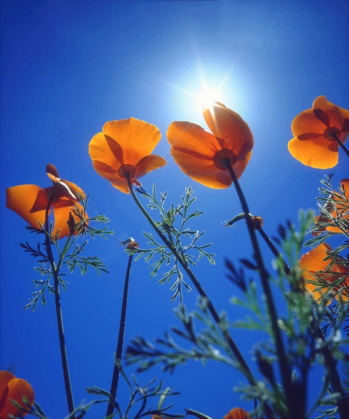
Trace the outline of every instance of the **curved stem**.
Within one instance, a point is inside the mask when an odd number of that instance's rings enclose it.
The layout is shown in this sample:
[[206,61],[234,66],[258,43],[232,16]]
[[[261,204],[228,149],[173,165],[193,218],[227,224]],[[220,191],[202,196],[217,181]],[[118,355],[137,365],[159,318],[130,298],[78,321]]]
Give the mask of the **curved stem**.
[[[331,383],[334,392],[341,394],[341,399],[339,403],[339,409],[340,417],[344,419],[345,417],[345,413],[349,408],[347,401],[346,403],[344,392],[341,383],[339,374],[337,368],[337,362],[333,358],[331,351],[328,346],[324,346],[321,350],[325,360],[325,364],[328,368],[329,379]],[[272,252],[278,259],[282,261],[285,275],[290,277],[291,272],[288,266],[268,236],[261,227],[257,229]],[[315,337],[317,339],[323,342],[324,338],[323,334],[319,325],[315,325],[315,327],[310,327],[310,331]]]
[[[122,353],[126,322],[127,303],[128,297],[128,289],[133,255],[130,255],[129,257],[124,286],[122,307],[121,311],[121,315],[119,329],[118,340],[115,358],[113,374],[111,386],[110,393],[113,399],[116,400],[117,391],[120,372],[120,368]],[[109,400],[107,411],[107,416],[113,414],[114,410],[114,405]]]
[[344,151],[349,158],[349,150],[347,149],[339,138],[338,136],[334,135],[333,136],[333,137],[338,144]]
[[[181,265],[191,280],[201,297],[205,300],[207,307],[216,323],[221,331],[229,347],[233,353],[242,373],[244,374],[251,385],[256,385],[257,383],[252,373],[238,348],[236,344],[223,324],[221,319],[214,306],[201,285],[199,281],[189,267],[184,259],[180,255],[177,250],[160,230],[156,225],[137,197],[133,189],[130,179],[128,178],[128,185],[132,196],[135,202],[147,220]],[[272,418],[273,414],[269,406],[267,404],[266,413],[268,418]]]
[[[333,358],[331,351],[328,346],[324,346],[321,350],[325,360],[325,363],[328,367],[329,378],[334,392],[341,393],[341,399],[339,403],[339,409],[340,417],[344,419],[345,417],[345,413],[349,408],[347,401],[346,403],[344,392],[341,383],[339,374],[337,368],[337,362]],[[282,261],[285,275],[290,277],[291,272],[288,266],[268,236],[261,227],[257,229],[271,250],[274,255]],[[319,325],[315,325],[315,327],[310,327],[310,331],[315,337],[317,339],[323,342],[324,338],[323,334]]]
[[280,260],[282,262],[284,271],[287,277],[288,276],[292,273],[291,272],[289,267],[287,264],[280,253],[279,252],[268,236],[265,232],[262,227],[258,227],[257,229],[263,239],[276,258]]
[[274,301],[269,282],[269,276],[266,270],[251,218],[247,202],[234,171],[231,166],[228,159],[226,166],[231,176],[241,203],[243,211],[245,214],[246,221],[255,257],[259,270],[263,291],[266,297],[267,305],[271,322],[272,330],[274,337],[279,362],[280,372],[285,390],[286,402],[288,406],[290,417],[292,417],[292,410],[297,407],[292,405],[294,400],[292,386],[291,373],[291,369],[286,357],[284,346],[280,330],[278,324],[278,318]]
[[[45,245],[47,253],[48,258],[50,262],[52,272],[54,279],[54,290],[55,300],[56,314],[59,338],[61,356],[63,373],[68,407],[70,415],[75,411],[72,390],[69,371],[66,347],[63,323],[62,311],[61,306],[60,298],[59,281],[59,270],[60,269],[56,268],[51,247],[50,237],[48,229],[48,214],[50,209],[51,203],[51,199],[48,203],[45,214],[45,228],[46,232]],[[75,415],[71,415],[71,419],[75,419]]]

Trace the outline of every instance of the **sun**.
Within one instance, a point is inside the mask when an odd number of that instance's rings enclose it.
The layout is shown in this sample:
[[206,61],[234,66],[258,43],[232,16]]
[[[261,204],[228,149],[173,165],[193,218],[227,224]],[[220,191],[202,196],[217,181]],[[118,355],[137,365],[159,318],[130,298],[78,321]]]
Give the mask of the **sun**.
[[212,107],[214,102],[222,102],[222,96],[221,92],[217,89],[212,89],[205,87],[203,91],[200,94],[196,95],[197,104],[200,108],[201,110],[210,107]]

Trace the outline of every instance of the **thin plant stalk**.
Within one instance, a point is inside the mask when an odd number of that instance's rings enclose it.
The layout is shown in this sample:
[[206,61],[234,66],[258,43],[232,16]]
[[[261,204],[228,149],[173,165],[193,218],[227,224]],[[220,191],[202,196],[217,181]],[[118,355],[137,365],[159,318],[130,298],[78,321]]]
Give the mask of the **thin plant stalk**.
[[257,227],[257,230],[269,248],[276,258],[282,262],[285,275],[288,276],[291,274],[290,268],[289,267],[277,249],[268,236],[265,232],[262,227]]
[[[339,374],[337,368],[337,364],[332,355],[330,350],[328,346],[324,346],[321,350],[325,360],[325,365],[328,365],[329,377],[333,391],[341,395],[341,399],[338,406],[340,415],[340,417],[344,419],[347,409],[349,409],[347,402],[345,400],[345,395],[341,383]],[[284,272],[287,277],[291,275],[290,269],[280,253],[278,251],[268,236],[260,226],[257,229],[268,246],[276,258],[282,262],[283,266]],[[314,327],[310,327],[310,330],[317,340],[324,341],[324,337],[320,327],[318,325],[314,325]]]
[[336,134],[332,136],[338,144],[344,151],[349,158],[349,151],[343,143]]
[[[113,400],[116,400],[116,398],[120,373],[120,368],[122,353],[125,332],[126,320],[127,307],[128,297],[128,291],[130,275],[133,255],[129,255],[128,264],[125,279],[122,305],[117,346],[114,365],[113,374],[110,392]],[[114,407],[113,402],[109,401],[106,415],[108,416],[114,413]]]
[[[129,177],[127,177],[128,185],[132,196],[135,202],[145,217],[161,239],[166,245],[181,265],[191,280],[200,295],[206,303],[207,307],[216,323],[221,331],[229,347],[233,353],[242,373],[244,374],[251,385],[256,385],[257,383],[251,371],[236,344],[226,328],[223,325],[220,317],[214,306],[201,285],[199,281],[189,267],[185,260],[181,256],[173,245],[156,225],[148,213],[139,200],[134,191]],[[268,405],[266,405],[266,413],[268,418],[272,418],[273,414]]]
[[231,176],[240,200],[245,217],[252,245],[255,259],[257,263],[261,280],[263,291],[266,297],[267,305],[271,321],[272,331],[274,336],[279,363],[280,370],[286,397],[286,402],[289,407],[289,412],[292,416],[292,409],[297,407],[291,406],[290,405],[291,400],[294,400],[292,388],[291,369],[286,357],[284,345],[282,338],[281,332],[278,325],[278,318],[274,301],[269,282],[269,276],[266,270],[250,214],[247,202],[234,171],[231,166],[229,158],[226,163],[226,166]]
[[[71,413],[75,411],[74,404],[68,364],[67,354],[64,331],[62,311],[60,298],[59,279],[59,268],[56,267],[53,256],[50,239],[49,230],[48,215],[52,201],[50,200],[47,206],[45,214],[45,228],[46,232],[45,245],[47,253],[48,258],[50,262],[51,267],[54,280],[54,289],[56,313],[60,347],[61,356],[63,373],[68,407],[69,413],[72,414],[71,419],[75,419],[75,415]],[[69,241],[71,236],[68,236],[67,242]]]

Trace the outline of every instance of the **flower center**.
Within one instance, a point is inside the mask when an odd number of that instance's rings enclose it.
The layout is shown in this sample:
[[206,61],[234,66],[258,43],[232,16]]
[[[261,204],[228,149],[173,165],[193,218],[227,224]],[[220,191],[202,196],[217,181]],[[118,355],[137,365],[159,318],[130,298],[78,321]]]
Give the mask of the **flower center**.
[[118,173],[120,177],[125,178],[133,179],[136,173],[136,170],[134,166],[128,164],[124,164],[120,166],[117,173]]
[[231,150],[226,148],[222,149],[215,153],[214,159],[214,163],[217,168],[221,170],[226,170],[230,167],[236,162],[237,158],[236,154]]
[[335,141],[335,140],[334,136],[339,137],[341,131],[339,128],[335,127],[328,127],[323,134],[326,139],[330,141]]

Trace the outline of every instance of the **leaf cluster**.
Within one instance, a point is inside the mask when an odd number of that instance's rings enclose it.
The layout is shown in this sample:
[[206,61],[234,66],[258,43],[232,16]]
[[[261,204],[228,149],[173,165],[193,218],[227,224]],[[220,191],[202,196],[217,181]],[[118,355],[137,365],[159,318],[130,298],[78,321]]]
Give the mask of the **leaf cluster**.
[[[255,408],[254,415],[265,415],[263,400],[267,401],[277,417],[287,417],[289,402],[296,406],[299,417],[309,417],[318,409],[325,408],[321,414],[336,416],[339,401],[349,397],[345,388],[340,392],[334,390],[333,386],[335,370],[338,361],[343,365],[348,365],[348,356],[344,349],[349,342],[342,332],[349,310],[349,306],[340,302],[335,311],[326,305],[326,298],[318,304],[300,285],[303,279],[298,266],[298,262],[307,232],[313,221],[313,213],[301,211],[298,231],[291,221],[278,228],[279,235],[277,239],[282,246],[284,256],[288,261],[290,268],[286,276],[284,268],[284,260],[275,260],[276,276],[273,280],[283,301],[284,312],[278,317],[278,325],[282,332],[285,345],[286,359],[292,372],[291,396],[292,400],[287,400],[280,379],[280,369],[285,367],[279,364],[268,312],[264,300],[260,298],[255,282],[246,280],[245,269],[256,270],[254,261],[243,260],[239,269],[229,260],[226,264],[229,271],[229,278],[243,292],[243,298],[234,298],[232,302],[251,312],[245,319],[231,322],[224,316],[226,327],[244,328],[252,331],[257,330],[266,332],[266,339],[254,347],[254,354],[260,377],[254,385],[240,385],[235,388],[247,400],[257,399],[263,401]],[[167,332],[164,339],[157,339],[152,343],[139,336],[132,340],[126,351],[126,360],[127,364],[138,363],[139,371],[146,370],[159,363],[167,371],[173,372],[177,366],[191,360],[199,360],[204,363],[210,360],[222,362],[236,368],[237,364],[207,312],[204,301],[200,301],[197,309],[189,314],[183,304],[174,311],[182,327],[171,327],[172,334]],[[320,368],[323,372],[323,383],[316,399],[307,404],[307,393],[308,379],[314,368]],[[190,348],[178,344],[173,335],[177,336],[190,343]],[[332,326],[324,333],[323,326],[328,323]]]
[[[181,323],[182,327],[181,329],[175,326],[171,327],[172,334],[193,345],[190,349],[185,349],[173,338],[169,332],[165,332],[164,339],[155,339],[155,345],[139,336],[131,340],[131,344],[126,349],[126,361],[127,365],[138,363],[138,372],[145,371],[155,365],[160,364],[164,371],[174,372],[177,366],[184,364],[190,360],[200,361],[205,365],[208,360],[214,360],[223,362],[233,367],[237,366],[235,362],[227,355],[229,348],[218,327],[212,320],[207,308],[206,302],[200,298],[197,303],[198,309],[188,313],[185,305],[181,304],[174,311],[175,315]],[[224,314],[221,319],[227,329],[228,327],[227,320]],[[200,324],[197,329],[195,323]]]
[[[210,264],[215,264],[214,257],[215,255],[206,251],[213,243],[201,245],[199,241],[205,233],[205,231],[199,232],[188,227],[189,221],[202,215],[204,211],[192,210],[192,207],[196,199],[193,195],[194,190],[190,187],[185,189],[185,195],[181,196],[181,204],[175,205],[171,204],[169,209],[164,208],[167,196],[167,192],[161,193],[159,200],[156,195],[156,188],[154,184],[151,195],[142,188],[137,188],[137,192],[144,198],[148,200],[147,206],[152,210],[156,210],[159,214],[159,220],[155,222],[156,227],[167,237],[171,245],[177,252],[183,260],[186,265],[196,266],[198,261],[205,257]],[[151,233],[142,232],[148,240],[148,245],[153,246],[149,249],[141,249],[129,250],[128,252],[137,254],[135,261],[143,257],[146,262],[150,263],[151,277],[155,277],[162,267],[167,267],[167,271],[163,273],[159,281],[160,284],[169,283],[174,280],[170,288],[173,293],[170,300],[173,302],[178,298],[183,302],[183,287],[190,291],[191,287],[185,282],[178,260],[166,246],[161,244],[155,239]]]
[[[92,238],[101,237],[105,239],[114,233],[106,227],[102,228],[95,227],[94,223],[105,224],[109,222],[108,218],[102,215],[98,215],[89,219],[86,210],[88,202],[88,197],[81,201],[81,209],[76,205],[72,207],[67,223],[71,232],[61,248],[59,238],[59,230],[55,236],[52,234],[53,230],[53,223],[51,222],[48,227],[48,231],[41,225],[39,229],[29,226],[26,228],[33,233],[43,236],[45,239],[43,243],[38,243],[35,247],[26,242],[19,245],[34,258],[38,259],[38,265],[34,268],[39,275],[45,279],[33,280],[36,290],[32,293],[28,303],[24,307],[25,310],[31,308],[34,312],[39,301],[44,307],[47,303],[46,296],[46,292],[53,294],[55,289],[51,282],[56,275],[59,284],[65,291],[69,283],[62,278],[67,274],[61,271],[65,265],[72,274],[77,266],[80,270],[80,274],[84,275],[89,267],[94,268],[98,275],[108,272],[103,262],[97,256],[85,256],[84,252],[88,243],[86,239],[81,245],[78,241],[88,235]],[[52,247],[57,255],[57,261],[53,260]]]

